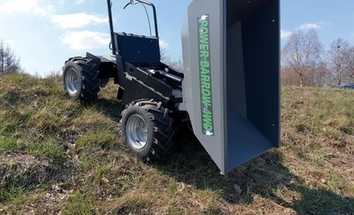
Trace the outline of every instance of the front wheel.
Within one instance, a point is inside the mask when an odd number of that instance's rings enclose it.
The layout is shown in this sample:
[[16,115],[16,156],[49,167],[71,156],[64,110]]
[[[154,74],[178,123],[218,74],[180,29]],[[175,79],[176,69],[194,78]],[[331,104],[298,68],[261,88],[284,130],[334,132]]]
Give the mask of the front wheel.
[[94,102],[97,98],[98,93],[100,89],[99,84],[100,86],[100,81],[98,76],[99,74],[98,66],[99,68],[99,63],[95,61],[95,59],[76,57],[78,58],[73,58],[66,62],[64,69],[64,90],[66,91],[70,98],[75,99],[80,99],[81,102],[85,103],[89,103]]
[[122,119],[121,121],[123,138],[126,144],[140,158],[145,161],[158,160],[162,159],[163,157],[167,155],[173,143],[174,134],[173,125],[173,120],[169,115],[168,110],[159,103],[154,101],[140,101],[132,104],[122,112]]

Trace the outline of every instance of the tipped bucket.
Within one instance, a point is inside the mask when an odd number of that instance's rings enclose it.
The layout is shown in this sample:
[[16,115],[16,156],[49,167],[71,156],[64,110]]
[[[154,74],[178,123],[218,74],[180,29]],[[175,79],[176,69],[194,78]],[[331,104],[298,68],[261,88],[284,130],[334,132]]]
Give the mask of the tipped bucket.
[[280,132],[280,90],[279,81],[280,55],[279,0],[260,0],[256,1],[242,0],[194,0],[191,4],[188,11],[188,18],[182,35],[185,79],[183,84],[184,102],[185,109],[189,114],[195,134],[221,171],[225,173],[275,147],[279,146]]

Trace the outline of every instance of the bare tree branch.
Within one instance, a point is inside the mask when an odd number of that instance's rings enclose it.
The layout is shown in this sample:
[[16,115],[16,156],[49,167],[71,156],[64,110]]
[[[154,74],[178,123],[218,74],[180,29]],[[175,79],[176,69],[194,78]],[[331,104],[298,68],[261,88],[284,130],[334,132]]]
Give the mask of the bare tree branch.
[[315,74],[316,68],[323,65],[321,56],[323,52],[323,47],[318,37],[318,33],[314,30],[303,31],[299,30],[291,35],[287,43],[283,49],[283,62],[287,68],[297,74],[298,81],[300,86],[302,87],[305,85],[315,85],[317,74]]
[[0,74],[8,73],[13,72],[17,72],[20,70],[20,66],[19,61],[14,54],[11,48],[2,41],[0,39]]

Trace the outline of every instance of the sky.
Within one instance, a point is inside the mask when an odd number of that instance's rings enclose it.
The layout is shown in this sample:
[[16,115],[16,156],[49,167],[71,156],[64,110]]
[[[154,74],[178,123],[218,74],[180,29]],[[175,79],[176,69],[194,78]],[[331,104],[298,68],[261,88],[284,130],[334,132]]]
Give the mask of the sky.
[[[105,0],[0,0],[0,39],[9,44],[19,58],[24,71],[34,75],[43,76],[60,71],[65,60],[72,56],[84,55],[87,51],[99,55],[106,55],[111,54],[108,45],[110,41]],[[316,29],[319,33],[321,41],[328,47],[331,42],[337,38],[343,38],[354,44],[354,0],[281,0],[281,27],[282,43],[286,42],[287,38],[296,30]],[[150,0],[157,5],[158,12],[160,36],[160,45],[165,51],[167,56],[175,60],[182,60],[181,31],[186,15],[187,8],[192,0]],[[143,7],[139,6],[131,7],[123,11],[123,6],[129,0],[113,0],[114,17],[116,30],[120,32],[129,32],[139,34],[150,34],[145,12]]]

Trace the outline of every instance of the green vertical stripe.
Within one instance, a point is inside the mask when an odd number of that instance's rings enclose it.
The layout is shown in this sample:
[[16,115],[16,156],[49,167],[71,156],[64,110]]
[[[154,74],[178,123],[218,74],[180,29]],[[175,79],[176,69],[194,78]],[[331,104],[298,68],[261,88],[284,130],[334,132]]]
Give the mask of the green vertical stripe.
[[204,15],[199,18],[198,22],[199,26],[199,67],[200,79],[201,101],[201,119],[203,134],[210,136],[214,135],[214,125],[213,106],[212,83],[211,71],[210,54],[209,28],[209,15]]

